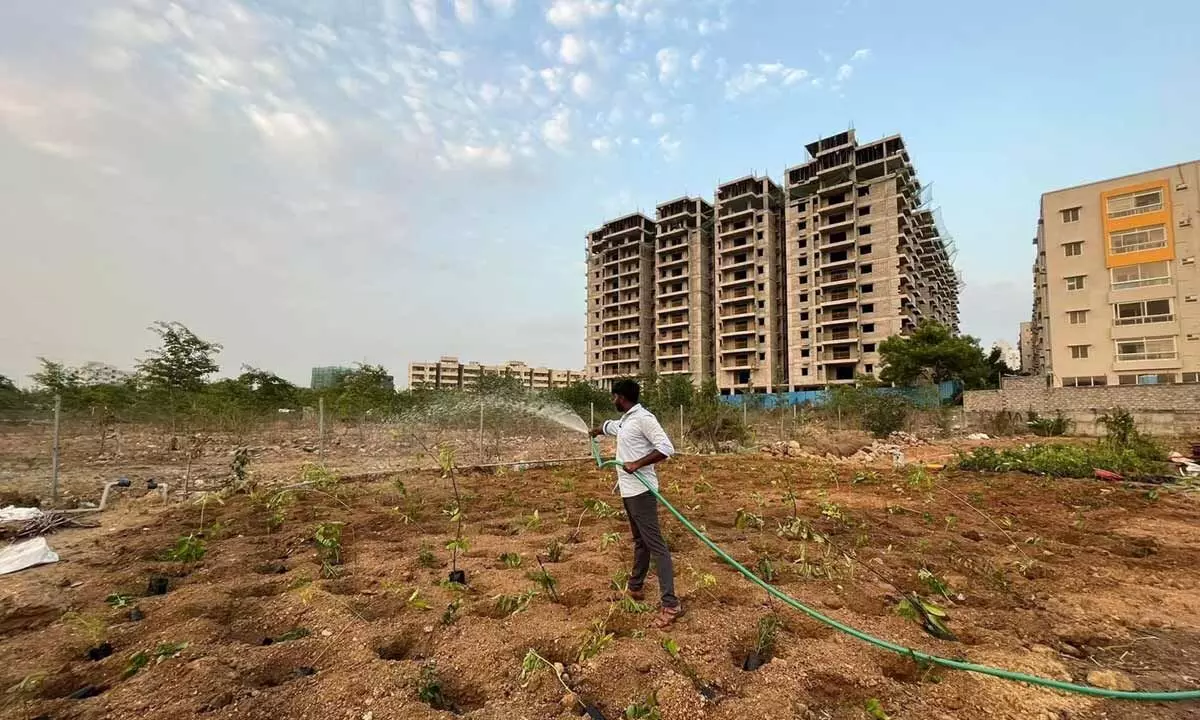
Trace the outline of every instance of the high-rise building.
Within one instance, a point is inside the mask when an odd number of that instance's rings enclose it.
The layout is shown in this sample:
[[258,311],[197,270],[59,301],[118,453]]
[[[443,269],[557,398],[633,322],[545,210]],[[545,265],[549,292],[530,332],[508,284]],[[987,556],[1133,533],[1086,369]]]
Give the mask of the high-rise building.
[[879,343],[891,336],[908,332],[925,319],[939,322],[958,332],[958,278],[952,266],[953,248],[936,211],[930,210],[902,138],[898,135],[859,145],[852,130],[818,140],[805,146],[811,159],[788,170],[785,248],[789,386],[798,390],[854,381],[858,375],[875,375],[880,369]]
[[657,205],[654,300],[655,304],[655,368],[658,374],[688,374],[697,382],[713,376],[714,370],[714,309],[713,296],[714,234],[712,205],[701,198],[683,197]]
[[414,389],[438,389],[471,390],[478,388],[481,378],[490,377],[512,378],[520,382],[523,387],[536,390],[564,387],[583,380],[585,374],[576,370],[560,370],[541,367],[532,367],[521,361],[510,361],[497,365],[488,365],[475,362],[462,363],[455,356],[443,356],[436,362],[413,362],[409,364],[409,388]]
[[786,335],[782,235],[783,209],[782,194],[778,185],[766,177],[749,176],[719,185],[716,197],[716,382],[722,394],[753,392],[775,392],[787,388]]
[[654,268],[656,227],[654,221],[639,212],[606,223],[587,235],[587,311],[585,371],[592,380],[605,386],[620,378],[648,374],[654,367],[655,358],[654,313]]
[[353,368],[342,366],[323,366],[311,368],[310,388],[313,390],[322,390],[334,387],[347,375],[353,372]]
[[1116,384],[1200,383],[1200,276],[1195,261],[1200,248],[1200,162],[1189,162],[1043,194],[1038,225],[1033,320],[1034,359],[1044,358],[1038,372],[1049,374],[1053,385],[1082,387]]
[[1033,357],[1035,352],[1033,323],[1028,321],[1020,323],[1019,339],[1018,343],[1019,359],[1019,369],[1025,374],[1031,374],[1035,365]]

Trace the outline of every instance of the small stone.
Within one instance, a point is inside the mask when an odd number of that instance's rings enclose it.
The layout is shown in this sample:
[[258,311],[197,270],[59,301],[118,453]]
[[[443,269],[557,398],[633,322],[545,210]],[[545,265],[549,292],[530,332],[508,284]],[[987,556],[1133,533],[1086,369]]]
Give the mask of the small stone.
[[834,597],[822,599],[822,605],[828,609],[836,610],[844,607],[844,604],[840,598]]
[[648,661],[640,661],[637,666],[638,673],[646,674],[650,672],[652,668],[652,664]]
[[961,533],[962,537],[977,542],[984,540],[982,534],[975,530],[968,530]]
[[361,716],[361,720],[373,720],[373,712],[369,711],[367,711]]
[[572,692],[567,692],[561,699],[560,703],[564,709],[570,709],[578,703],[578,698],[576,694]]
[[553,668],[556,674],[561,675],[564,671],[564,667],[562,663],[556,662],[553,664]]
[[1092,686],[1121,691],[1135,691],[1135,686],[1131,679],[1125,674],[1121,672],[1113,670],[1096,670],[1088,673],[1086,677],[1087,682]]
[[324,637],[329,637],[333,635],[332,631],[328,629],[325,629],[321,631],[321,635]]
[[423,627],[423,631],[427,634],[432,633],[434,629],[433,625],[427,625]]

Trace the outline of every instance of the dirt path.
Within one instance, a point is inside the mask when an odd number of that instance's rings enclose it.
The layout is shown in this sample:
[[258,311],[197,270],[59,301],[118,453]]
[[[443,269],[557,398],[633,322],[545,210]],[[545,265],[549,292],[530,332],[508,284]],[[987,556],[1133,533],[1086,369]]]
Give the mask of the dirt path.
[[[603,499],[615,508],[610,475],[581,464],[515,473],[464,476],[467,552],[460,562],[471,585],[465,592],[439,585],[449,571],[450,484],[431,473],[403,474],[389,481],[343,483],[329,493],[301,492],[269,531],[270,510],[247,497],[163,508],[156,497],[122,500],[97,529],[67,531],[50,537],[63,562],[0,579],[0,688],[27,687],[0,697],[0,716],[19,718],[447,718],[417,697],[422,668],[434,662],[444,696],[464,718],[573,718],[561,703],[564,692],[546,669],[521,682],[521,662],[530,648],[564,665],[576,690],[612,718],[653,695],[663,718],[863,718],[870,699],[895,719],[1004,718],[1196,718],[1200,706],[1097,701],[973,675],[925,668],[860,643],[774,604],[663,513],[687,615],[668,634],[648,628],[651,616],[612,608],[610,580],[628,564],[629,540],[624,518],[582,513],[586,499]],[[922,476],[884,469],[873,472],[751,455],[674,460],[663,470],[664,492],[720,545],[752,568],[769,562],[780,587],[829,615],[876,635],[929,651],[1081,683],[1095,670],[1117,670],[1143,690],[1200,688],[1200,512],[1192,498],[1134,491],[1092,482],[945,473],[929,476],[987,513],[995,526]],[[936,640],[894,611],[895,591],[821,541],[824,535],[906,589],[933,594],[917,573],[925,568],[946,586],[954,643]],[[547,562],[559,602],[540,589],[524,611],[507,617],[494,599],[538,589],[528,575],[557,539],[564,547],[558,562]],[[772,660],[754,673],[740,670],[760,618],[775,611],[784,621]],[[321,522],[345,522],[339,577],[324,579],[312,534]],[[206,554],[191,565],[156,559],[180,538],[199,529],[203,508]],[[793,490],[811,539],[782,539],[775,529],[793,513],[787,491]],[[592,658],[579,662],[580,648],[596,621],[612,636]],[[104,601],[115,593],[130,595],[145,618],[136,622]],[[92,663],[83,654],[103,633],[114,654]],[[153,574],[171,576],[167,595],[142,597]],[[734,526],[738,508],[763,519],[763,529]],[[523,565],[511,569],[498,560],[502,553],[520,553]],[[680,663],[661,648],[666,635],[678,643]],[[100,692],[90,699],[66,699],[85,686]],[[460,601],[448,625],[447,606]]]

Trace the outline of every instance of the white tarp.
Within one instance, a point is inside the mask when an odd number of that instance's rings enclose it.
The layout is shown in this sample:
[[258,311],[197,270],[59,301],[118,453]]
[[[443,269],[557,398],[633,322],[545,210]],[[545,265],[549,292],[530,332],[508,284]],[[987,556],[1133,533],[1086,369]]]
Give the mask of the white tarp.
[[21,522],[36,519],[43,516],[43,512],[39,508],[17,507],[11,505],[0,509],[0,524],[11,522]]
[[48,545],[44,537],[37,537],[7,546],[0,550],[0,576],[38,565],[57,562],[60,558]]

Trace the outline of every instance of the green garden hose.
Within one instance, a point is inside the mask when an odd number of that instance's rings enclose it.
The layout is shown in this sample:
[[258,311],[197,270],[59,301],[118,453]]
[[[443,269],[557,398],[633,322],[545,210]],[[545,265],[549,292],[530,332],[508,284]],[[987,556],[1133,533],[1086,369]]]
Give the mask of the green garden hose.
[[[936,656],[890,642],[839,622],[798,601],[760,578],[724,551],[699,530],[654,488],[645,479],[638,471],[633,475],[692,533],[720,558],[733,567],[746,578],[786,604],[804,613],[815,620],[868,644],[916,660],[951,668],[1089,696],[1147,702],[1200,700],[1200,690],[1190,690],[1159,692],[1120,691],[1070,683],[1028,674]],[[615,460],[604,461],[600,456],[598,441],[592,439],[592,455],[600,468],[617,467],[623,464]]]

